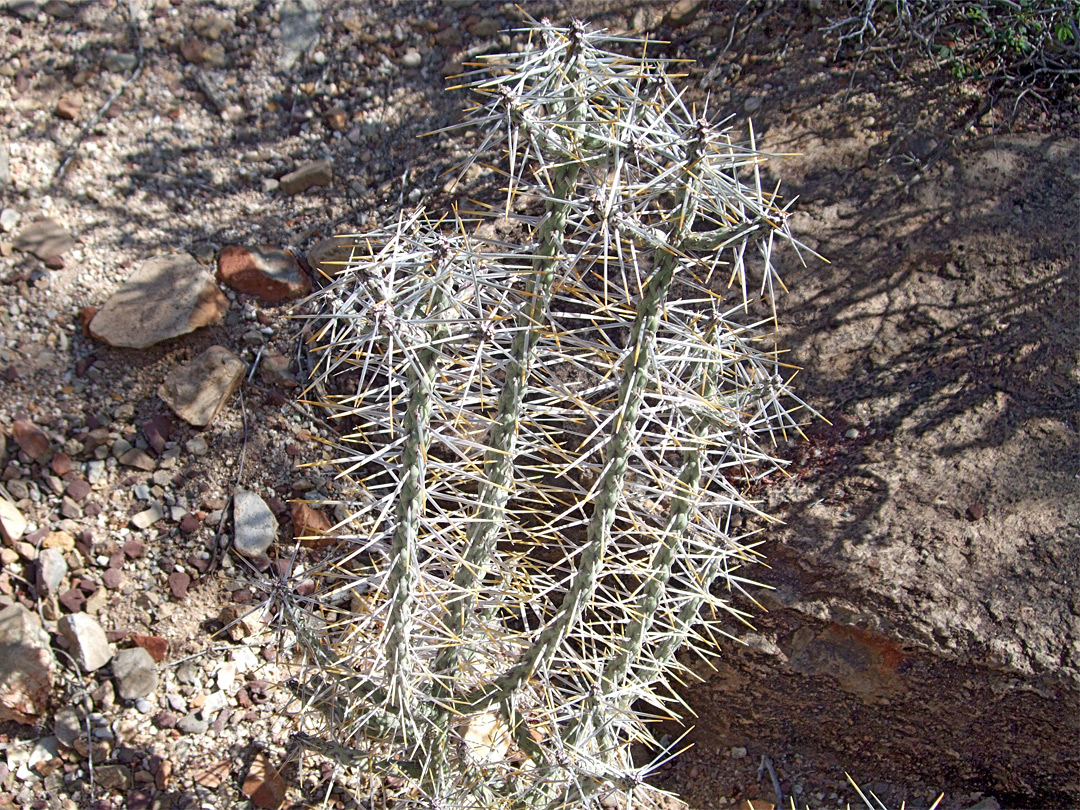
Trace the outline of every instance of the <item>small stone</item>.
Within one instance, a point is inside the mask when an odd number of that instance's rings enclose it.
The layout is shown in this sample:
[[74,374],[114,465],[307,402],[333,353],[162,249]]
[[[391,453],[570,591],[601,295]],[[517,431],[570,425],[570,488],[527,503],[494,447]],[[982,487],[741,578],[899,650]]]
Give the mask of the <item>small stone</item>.
[[132,525],[141,530],[145,530],[165,516],[164,510],[161,505],[155,503],[146,509],[135,514],[131,519]]
[[84,613],[75,613],[61,618],[58,624],[58,631],[71,643],[71,651],[84,672],[93,672],[105,666],[113,657],[113,651],[108,641],[105,631],[95,619]]
[[72,5],[62,0],[50,0],[42,7],[46,14],[56,19],[65,20],[72,19],[75,15],[75,10]]
[[161,711],[156,714],[153,720],[155,726],[161,729],[170,729],[175,728],[178,722],[178,718],[176,714],[170,711]]
[[168,654],[169,648],[169,642],[164,638],[157,636],[153,636],[137,634],[132,634],[130,637],[132,642],[137,646],[147,650],[151,655],[155,662],[159,663],[165,660]]
[[0,231],[6,233],[10,233],[14,228],[18,222],[20,217],[19,213],[15,209],[9,208],[4,208],[0,213]]
[[61,530],[48,532],[42,540],[41,543],[42,548],[48,549],[53,548],[60,549],[66,552],[75,549],[75,538],[70,532]]
[[65,453],[59,452],[54,454],[48,466],[56,476],[63,477],[72,471],[73,465],[71,458]]
[[763,99],[759,96],[749,96],[744,103],[744,111],[749,114],[757,113],[763,107]]
[[112,668],[113,674],[117,681],[117,692],[123,700],[133,700],[150,695],[156,689],[158,682],[157,668],[153,658],[148,651],[139,646],[118,651],[113,659]]
[[416,49],[410,49],[405,52],[400,61],[402,67],[409,69],[415,69],[420,67],[423,62],[423,57]]
[[88,600],[83,592],[80,589],[74,588],[66,591],[59,596],[58,601],[63,608],[70,613],[77,613],[84,610]]
[[468,30],[471,35],[478,38],[489,38],[500,32],[501,26],[497,19],[490,17],[484,17],[479,20],[468,27]]
[[348,115],[344,108],[336,106],[325,114],[324,119],[329,129],[338,132],[344,131],[348,125],[349,120]]
[[850,440],[854,440],[859,438],[860,434],[859,430],[856,428],[851,428],[844,432],[844,437]]
[[184,572],[175,572],[169,575],[168,582],[170,590],[174,598],[181,601],[186,595],[191,583],[191,576]]
[[61,744],[69,748],[73,746],[76,739],[85,734],[85,715],[80,709],[73,705],[68,705],[59,709],[54,717],[53,732]]
[[314,273],[318,273],[327,279],[332,279],[340,273],[347,267],[357,245],[356,239],[345,236],[336,236],[318,241],[308,250],[306,258],[309,266]]
[[111,590],[115,590],[119,588],[123,580],[123,574],[120,569],[112,568],[108,568],[102,575],[102,583],[104,587]]
[[332,524],[325,514],[318,509],[300,501],[294,501],[291,507],[291,516],[294,539],[298,539],[302,546],[309,548],[323,548],[335,542],[336,538],[328,534],[332,528]]
[[238,553],[252,559],[264,555],[277,537],[278,523],[272,511],[262,498],[256,494],[242,489],[236,489],[234,497],[234,504],[233,508],[235,533],[234,538],[234,547]]
[[58,101],[54,110],[57,117],[66,120],[74,120],[79,117],[80,112],[83,105],[83,99],[77,94],[70,94],[61,97]]
[[217,279],[236,291],[257,296],[268,303],[278,303],[306,295],[311,289],[310,281],[290,252],[269,246],[246,247],[237,245],[230,245],[222,249],[219,257]]
[[164,414],[158,414],[141,424],[141,428],[151,448],[159,456],[164,452],[166,443],[174,429],[173,421]]
[[178,720],[177,726],[181,731],[187,734],[203,734],[209,729],[209,723],[200,712],[191,712]]
[[96,338],[114,346],[141,348],[188,333],[221,319],[228,307],[228,302],[208,272],[188,254],[171,254],[142,262],[100,309],[90,323],[90,333]]
[[252,617],[250,609],[238,604],[226,605],[219,614],[219,620],[224,626],[224,631],[232,641],[239,642],[253,634],[254,630],[249,621]]
[[675,28],[681,27],[690,24],[694,20],[705,5],[705,0],[679,0],[674,5],[670,7],[664,18],[664,22],[668,25]]
[[158,394],[180,418],[197,427],[205,427],[210,423],[239,388],[247,371],[247,366],[240,358],[222,346],[212,346],[194,359],[170,373],[159,389]]
[[107,790],[127,790],[131,785],[131,769],[125,765],[115,764],[113,765],[96,765],[94,772],[95,782]]
[[47,709],[52,687],[52,675],[55,664],[48,634],[42,626],[40,618],[20,604],[14,604],[0,611],[0,720],[13,720],[21,724],[32,725]]
[[19,420],[13,422],[11,426],[11,435],[20,448],[36,461],[43,464],[49,461],[52,453],[50,440],[46,434],[38,427],[27,420]]
[[179,529],[185,534],[189,535],[197,531],[201,523],[193,513],[186,513],[179,522]]
[[965,516],[968,521],[973,522],[980,520],[985,516],[985,508],[980,502],[974,502],[969,505],[965,511]]
[[153,704],[145,698],[137,698],[134,703],[136,710],[141,714],[147,714],[153,709]]
[[123,553],[130,559],[137,559],[143,555],[145,548],[145,544],[141,541],[137,539],[131,539],[126,542],[123,547]]
[[132,448],[121,455],[117,460],[123,465],[146,471],[153,471],[156,465],[153,459],[145,452],[138,448]]
[[23,535],[29,522],[14,505],[4,497],[0,497],[0,533],[5,543],[11,544],[19,540]]
[[333,178],[332,164],[330,160],[323,159],[307,163],[290,173],[280,178],[279,183],[281,190],[287,194],[292,195],[302,192],[312,187],[329,185]]
[[284,803],[286,794],[286,784],[279,771],[273,768],[265,754],[259,751],[254,758],[243,783],[242,788],[243,794],[249,798],[255,806],[267,810],[276,810]]
[[186,442],[184,446],[187,451],[198,457],[205,456],[209,449],[206,439],[200,436],[196,436]]
[[290,369],[290,359],[275,350],[264,352],[260,365],[260,375],[264,382],[270,385],[286,388],[293,388],[298,387],[298,382]]
[[136,54],[108,51],[103,58],[103,65],[107,71],[118,73],[124,73],[133,70],[137,67],[138,61]]
[[68,566],[61,549],[52,548],[50,549],[42,549],[37,559],[37,573],[36,584],[39,591],[44,595],[49,597],[58,595],[60,586],[68,571]]

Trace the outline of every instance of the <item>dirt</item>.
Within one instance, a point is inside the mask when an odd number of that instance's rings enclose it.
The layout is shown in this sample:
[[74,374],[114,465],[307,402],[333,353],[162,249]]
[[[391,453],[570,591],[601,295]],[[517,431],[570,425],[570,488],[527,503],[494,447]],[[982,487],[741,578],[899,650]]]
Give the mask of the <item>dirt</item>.
[[[748,108],[760,147],[781,154],[768,168],[793,206],[792,229],[809,251],[784,253],[777,342],[800,369],[798,393],[819,415],[778,451],[793,461],[788,474],[765,483],[757,494],[783,523],[761,527],[766,566],[750,573],[764,585],[752,624],[680,693],[688,704],[689,749],[660,768],[656,779],[697,810],[734,807],[746,799],[830,808],[857,800],[845,772],[891,806],[967,808],[990,796],[1007,809],[1080,806],[1080,599],[1074,579],[1080,569],[1078,260],[1080,152],[1076,106],[995,101],[914,55],[897,72],[881,57],[834,59],[835,41],[820,31],[831,12],[797,4],[710,3],[691,25],[672,30],[651,4],[579,4],[529,10],[561,21],[575,15],[620,32],[649,25],[670,54],[697,60],[686,71],[691,100],[734,113],[731,125],[748,136]],[[201,90],[180,49],[198,13],[183,3],[143,15],[144,30],[155,32],[144,73],[87,141],[63,184],[48,183],[81,123],[55,122],[52,108],[84,66],[95,70],[81,90],[89,112],[119,83],[99,70],[102,53],[127,42],[124,7],[82,6],[73,21],[0,16],[0,36],[36,75],[0,79],[9,111],[0,113],[0,136],[11,146],[14,185],[0,190],[4,207],[56,217],[80,238],[80,258],[53,272],[18,254],[0,259],[0,276],[27,307],[0,322],[6,364],[22,372],[6,384],[3,425],[20,413],[51,418],[56,432],[79,429],[74,415],[95,412],[111,423],[120,404],[135,406],[119,432],[164,409],[154,393],[163,374],[214,342],[241,347],[248,324],[242,318],[142,353],[96,345],[74,328],[80,307],[101,304],[134,262],[158,253],[237,243],[307,248],[319,237],[385,220],[400,202],[448,203],[442,174],[469,144],[414,136],[452,122],[465,97],[443,91],[442,66],[486,42],[467,30],[481,20],[512,21],[500,5],[453,8],[419,2],[366,5],[362,27],[344,24],[357,11],[339,3],[322,9],[324,65],[303,59],[288,71],[278,70],[274,10],[224,3],[218,11],[235,25],[226,68],[206,69],[241,117],[222,116]],[[287,499],[320,451],[300,429],[321,429],[284,403],[287,393],[255,384],[207,432],[211,455],[183,461],[182,496],[210,508],[239,481]],[[183,601],[169,600],[161,568],[137,571],[150,602],[114,598],[100,617],[109,629],[152,631],[174,639],[174,661],[218,644],[208,635],[242,571],[208,573]],[[158,735],[151,749],[187,775],[227,755],[238,772],[254,738],[281,747],[287,723],[263,717],[221,752],[214,742]],[[335,159],[334,185],[289,198],[264,181],[326,153]],[[213,546],[216,528],[205,524],[193,538],[162,529],[154,555],[182,561]],[[185,774],[159,802],[238,804],[240,778],[201,793]],[[128,477],[102,495],[107,543],[133,510]],[[298,324],[285,320],[286,309],[240,299],[276,329],[269,343],[288,353]],[[328,128],[323,117],[337,104],[356,117],[356,143]],[[441,45],[418,24],[421,16],[462,31],[460,45]],[[101,372],[76,386],[75,363],[89,359]],[[422,70],[399,67],[409,48],[420,50]],[[671,723],[662,729],[675,740],[686,730]],[[179,444],[195,433],[178,425]]]

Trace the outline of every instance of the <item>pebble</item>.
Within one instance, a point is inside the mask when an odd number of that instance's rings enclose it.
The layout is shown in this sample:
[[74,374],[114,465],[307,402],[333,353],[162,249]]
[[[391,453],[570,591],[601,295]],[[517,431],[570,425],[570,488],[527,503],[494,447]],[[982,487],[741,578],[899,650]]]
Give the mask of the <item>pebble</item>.
[[158,394],[181,419],[196,427],[204,427],[210,424],[224,406],[238,390],[247,371],[247,366],[241,359],[223,346],[212,346],[197,357],[170,373],[159,389]]
[[153,704],[143,696],[135,700],[134,705],[137,711],[141,714],[148,714],[153,708]]
[[285,799],[287,786],[278,769],[273,767],[264,753],[259,752],[255,756],[249,768],[242,786],[242,791],[252,802],[256,807],[276,810],[284,803]]
[[57,548],[41,549],[37,562],[37,572],[36,583],[39,590],[45,596],[50,597],[58,595],[60,586],[68,571],[68,566],[62,550]]
[[7,233],[11,232],[19,221],[20,215],[15,209],[9,208],[4,208],[0,213],[0,231]]
[[278,10],[281,52],[278,59],[278,70],[288,71],[292,69],[305,53],[311,49],[319,37],[321,29],[321,9],[318,0],[283,0]]
[[46,463],[51,457],[51,443],[47,435],[38,427],[27,420],[20,419],[15,421],[10,425],[11,436],[18,445],[20,449],[40,463]]
[[75,613],[61,618],[58,624],[58,630],[70,643],[72,653],[83,672],[93,672],[105,666],[113,657],[113,651],[103,628],[95,619],[84,613]]
[[173,597],[178,600],[182,600],[186,595],[191,583],[191,577],[187,573],[181,572],[175,572],[169,575],[168,581],[169,587]]
[[181,731],[187,734],[203,734],[209,729],[209,722],[202,716],[201,712],[192,712],[179,719],[177,726]]
[[117,682],[117,692],[123,700],[134,700],[147,697],[156,689],[158,682],[158,673],[153,657],[141,646],[118,651],[113,659],[112,670]]
[[146,471],[150,471],[154,470],[156,465],[153,459],[144,451],[138,448],[132,448],[121,455],[117,460],[123,465]]
[[307,163],[279,179],[279,186],[284,193],[294,195],[313,187],[329,185],[332,181],[333,175],[332,163],[328,158]]
[[664,22],[672,27],[677,28],[685,26],[689,24],[694,20],[705,5],[705,0],[679,0],[675,4],[670,7],[664,18]]
[[62,226],[50,219],[42,219],[21,230],[14,240],[13,246],[17,251],[30,253],[43,261],[52,257],[65,254],[75,247],[76,243],[74,239]]
[[196,436],[186,442],[184,446],[188,452],[198,457],[205,456],[209,450],[209,446],[205,438],[200,436]]
[[73,705],[68,705],[59,709],[54,717],[53,732],[61,744],[67,747],[72,747],[76,739],[85,734],[84,713]]
[[238,488],[235,492],[233,509],[235,533],[234,544],[236,551],[246,557],[253,559],[264,555],[277,537],[278,525],[276,517],[263,499],[255,493]]
[[417,50],[411,49],[403,54],[400,61],[402,67],[409,69],[415,69],[420,67],[423,62],[423,57]]
[[238,292],[254,295],[269,303],[279,303],[306,295],[311,291],[311,281],[302,270],[293,254],[288,251],[265,245],[253,247],[230,245],[222,249],[218,260],[217,279]]
[[22,514],[17,507],[5,498],[0,497],[0,534],[5,542],[10,544],[19,540],[25,532],[29,522]]
[[146,509],[137,513],[131,518],[131,522],[137,529],[144,530],[158,521],[162,519],[165,515],[164,508],[159,504],[155,503]]
[[211,275],[188,253],[166,255],[142,262],[98,311],[90,322],[89,329],[92,336],[114,346],[142,348],[185,334],[220,320],[228,308],[228,299],[221,293]]

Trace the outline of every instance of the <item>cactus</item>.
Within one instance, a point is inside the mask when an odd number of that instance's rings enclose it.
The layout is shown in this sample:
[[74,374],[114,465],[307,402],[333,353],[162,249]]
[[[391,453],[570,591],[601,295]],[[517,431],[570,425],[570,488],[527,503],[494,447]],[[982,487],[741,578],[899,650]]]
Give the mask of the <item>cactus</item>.
[[309,708],[295,740],[307,748],[394,780],[403,805],[460,809],[595,807],[613,793],[648,804],[647,765],[634,764],[632,744],[655,748],[640,701],[674,717],[679,708],[667,685],[687,668],[675,653],[684,647],[705,652],[746,615],[730,601],[751,584],[742,569],[757,560],[754,538],[736,530],[733,515],[758,509],[744,494],[747,484],[779,468],[768,443],[794,429],[802,403],[792,395],[778,356],[759,345],[764,323],[740,323],[758,296],[771,300],[778,281],[771,259],[775,238],[792,241],[777,196],[762,187],[757,146],[740,147],[702,111],[690,109],[672,83],[669,62],[621,52],[646,45],[573,26],[530,28],[526,47],[466,76],[479,101],[466,122],[483,139],[473,159],[500,161],[508,195],[490,214],[512,225],[516,238],[483,237],[472,214],[402,213],[394,225],[357,237],[345,270],[309,300],[310,396],[344,427],[332,463],[345,493],[338,548],[306,573],[318,573],[318,591],[303,599],[287,592],[278,613],[308,662],[295,686]]

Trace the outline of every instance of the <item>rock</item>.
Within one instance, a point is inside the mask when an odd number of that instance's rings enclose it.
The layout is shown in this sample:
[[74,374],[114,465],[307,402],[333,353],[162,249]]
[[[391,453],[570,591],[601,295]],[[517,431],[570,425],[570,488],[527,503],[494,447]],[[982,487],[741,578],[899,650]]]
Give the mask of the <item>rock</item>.
[[95,782],[104,789],[120,791],[130,789],[132,776],[129,766],[118,764],[112,765],[96,765],[94,772]]
[[135,54],[110,51],[105,54],[103,61],[103,65],[106,70],[115,73],[123,73],[135,69],[138,63],[138,59]]
[[85,595],[80,589],[72,588],[60,595],[58,600],[61,606],[70,613],[77,613],[83,610],[87,603],[87,599]]
[[20,217],[18,212],[14,209],[10,208],[4,208],[0,213],[0,231],[6,233],[10,233],[18,222]]
[[252,635],[255,631],[251,624],[254,616],[251,610],[243,605],[233,604],[224,607],[219,614],[219,620],[224,626],[224,632],[233,642],[238,642]]
[[151,448],[159,456],[164,452],[166,444],[174,429],[174,425],[171,419],[164,414],[158,414],[141,424],[141,428]]
[[105,666],[113,657],[113,651],[109,643],[105,632],[97,621],[85,613],[75,613],[61,618],[58,624],[58,631],[71,643],[71,653],[84,672],[93,672]]
[[118,459],[119,463],[128,466],[145,471],[150,471],[154,470],[156,465],[154,461],[147,453],[137,448],[133,448],[123,453]]
[[239,554],[252,559],[264,555],[277,537],[278,523],[272,511],[262,498],[255,493],[241,489],[236,489],[234,497],[233,515],[234,519],[234,547]]
[[159,504],[155,503],[146,509],[135,514],[131,519],[131,523],[138,529],[143,530],[147,528],[163,518],[165,515],[164,508]]
[[27,420],[15,420],[11,426],[11,435],[20,448],[36,461],[43,464],[47,463],[51,457],[51,444],[47,435],[38,427]]
[[337,236],[321,240],[313,245],[308,251],[306,258],[311,271],[319,274],[328,279],[332,279],[346,268],[356,246],[356,239],[346,236]]
[[50,0],[43,6],[45,13],[56,19],[65,20],[72,19],[75,15],[75,8],[70,4],[61,0]]
[[112,672],[117,681],[117,692],[123,700],[133,700],[150,695],[157,688],[158,676],[155,662],[150,653],[141,647],[135,647],[118,651],[113,659]]
[[62,550],[54,548],[50,549],[42,549],[37,560],[37,569],[36,584],[39,592],[49,597],[58,595],[60,586],[68,571],[68,567]]
[[705,0],[678,0],[668,11],[664,18],[664,22],[668,25],[675,28],[681,27],[690,24],[694,20],[705,5]]
[[291,516],[294,539],[299,539],[302,546],[309,548],[323,548],[335,542],[336,538],[328,534],[332,528],[332,523],[323,512],[300,501],[294,501],[291,506]]
[[175,728],[178,722],[178,718],[175,713],[168,711],[161,711],[156,714],[153,720],[155,726],[161,729],[170,729]]
[[48,634],[44,629],[38,616],[19,604],[14,604],[0,611],[0,720],[11,720],[31,726],[46,711],[52,687],[52,675],[55,664]]
[[62,227],[52,219],[44,219],[33,223],[21,230],[14,240],[13,247],[22,252],[30,253],[43,261],[51,257],[61,255],[71,250],[76,243],[73,237]]
[[202,734],[206,732],[209,727],[209,723],[203,716],[201,712],[192,712],[179,719],[177,726],[181,731],[187,734]]
[[191,579],[190,575],[184,572],[175,572],[169,575],[168,582],[170,590],[174,598],[181,601],[186,595],[191,583]]
[[115,568],[108,568],[102,575],[102,585],[109,590],[115,590],[119,588],[124,580],[122,570]]
[[278,352],[271,350],[264,353],[261,361],[260,370],[261,379],[269,385],[286,388],[298,388],[298,382],[290,369],[291,360]]
[[410,49],[405,52],[401,58],[400,63],[402,67],[409,69],[415,69],[420,67],[423,62],[423,57],[416,49]]
[[307,163],[290,173],[280,178],[279,183],[281,190],[290,195],[296,194],[315,186],[326,186],[332,182],[333,176],[332,165],[330,160],[323,159]]
[[178,416],[193,426],[204,427],[210,423],[239,388],[247,369],[246,363],[223,346],[212,346],[194,359],[172,372],[158,390],[158,394]]
[[130,636],[132,642],[137,646],[147,650],[151,655],[155,662],[159,663],[165,660],[167,656],[169,648],[169,642],[164,638],[157,636],[152,636],[136,634]]
[[58,530],[47,533],[41,542],[41,547],[45,549],[60,549],[64,551],[72,551],[75,547],[75,537],[68,531]]
[[320,35],[321,11],[318,0],[282,0],[278,13],[281,36],[280,41],[282,50],[278,60],[278,69],[285,71],[292,69],[300,58],[314,47]]
[[272,767],[264,752],[258,752],[254,758],[242,786],[242,791],[252,802],[257,807],[269,810],[276,810],[285,802],[286,786],[285,781],[277,770]]
[[[348,125],[348,112],[342,107],[336,106],[325,114],[324,119],[328,127],[333,131],[340,132],[345,130]],[[1,226],[3,221],[0,221]]]
[[217,279],[236,291],[257,296],[270,303],[278,303],[300,297],[310,292],[311,282],[290,252],[269,246],[247,247],[236,245],[224,247],[218,258]]
[[473,37],[482,38],[488,38],[493,36],[499,32],[501,27],[497,19],[493,17],[483,17],[468,27],[468,31]]
[[73,747],[75,740],[86,733],[85,720],[85,713],[74,705],[67,705],[56,712],[53,725],[53,732],[61,744],[67,747]]
[[12,544],[22,537],[27,527],[28,522],[15,505],[0,495],[0,535],[5,543]]
[[61,97],[58,101],[54,110],[56,117],[66,120],[74,120],[79,117],[79,114],[83,105],[83,101],[80,95],[76,94],[69,94]]
[[228,301],[218,288],[211,275],[188,254],[172,254],[144,261],[125,281],[119,290],[110,297],[93,318],[89,328],[92,336],[114,346],[142,348],[185,334],[221,319],[228,307]]
[[207,440],[200,436],[196,436],[186,442],[184,446],[185,450],[198,457],[205,456],[208,452],[209,448]]

